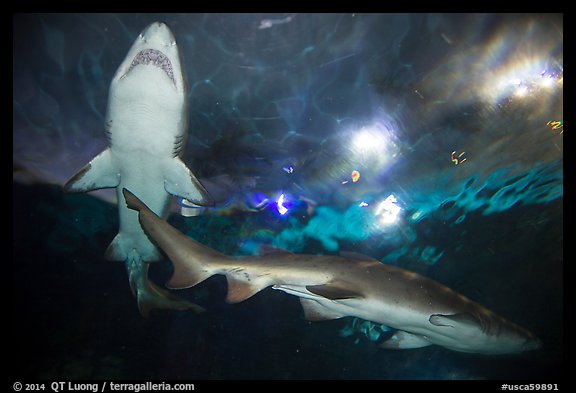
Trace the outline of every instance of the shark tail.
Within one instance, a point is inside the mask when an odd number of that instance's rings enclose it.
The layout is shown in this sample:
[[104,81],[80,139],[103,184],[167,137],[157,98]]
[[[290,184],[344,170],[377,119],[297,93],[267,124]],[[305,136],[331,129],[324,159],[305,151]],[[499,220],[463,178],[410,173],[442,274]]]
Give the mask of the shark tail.
[[245,300],[272,284],[268,275],[254,276],[233,262],[231,258],[188,237],[159,217],[153,212],[140,200],[128,190],[124,188],[123,192],[128,208],[139,211],[139,222],[146,233],[168,256],[174,265],[174,273],[166,285],[170,289],[181,289],[193,287],[215,274],[222,274],[226,276],[228,287],[226,302],[231,303],[237,303]]
[[196,304],[177,297],[173,295],[168,291],[158,286],[153,282],[148,279],[148,275],[149,263],[144,262],[141,258],[136,255],[131,255],[126,261],[126,268],[128,272],[130,287],[134,296],[136,297],[139,310],[142,316],[147,318],[153,309],[166,309],[182,311],[192,310],[198,313],[206,311],[204,308]]
[[219,263],[231,259],[220,252],[203,245],[188,237],[159,217],[147,207],[147,205],[125,188],[122,191],[128,207],[139,212],[139,222],[146,233],[167,255],[174,265],[174,273],[166,285],[170,289],[181,289],[193,287],[215,274],[222,273]]

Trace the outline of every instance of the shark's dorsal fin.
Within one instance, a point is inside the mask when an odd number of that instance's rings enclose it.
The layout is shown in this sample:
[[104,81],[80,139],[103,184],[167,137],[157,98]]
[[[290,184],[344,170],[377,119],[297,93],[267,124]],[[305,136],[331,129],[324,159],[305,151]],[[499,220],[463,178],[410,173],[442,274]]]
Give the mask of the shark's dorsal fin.
[[307,290],[315,294],[331,300],[338,300],[354,298],[362,298],[363,295],[354,290],[348,289],[346,283],[341,283],[336,282],[320,285],[305,286]]
[[270,245],[265,244],[260,247],[259,251],[259,255],[261,256],[280,255],[287,255],[292,254],[292,253],[286,250],[274,247]]
[[327,308],[314,300],[303,298],[299,298],[303,309],[306,320],[311,321],[318,321],[338,319],[346,316],[333,311]]

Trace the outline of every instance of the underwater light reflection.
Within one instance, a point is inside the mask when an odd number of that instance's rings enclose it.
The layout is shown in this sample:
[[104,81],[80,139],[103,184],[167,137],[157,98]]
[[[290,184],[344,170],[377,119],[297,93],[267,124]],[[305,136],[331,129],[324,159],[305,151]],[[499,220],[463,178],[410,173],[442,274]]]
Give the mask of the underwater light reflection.
[[563,77],[554,70],[550,70],[544,63],[544,59],[533,59],[533,63],[523,64],[523,61],[502,65],[496,75],[493,76],[493,80],[487,82],[483,89],[483,98],[488,101],[494,103],[510,99],[514,97],[521,98],[530,96],[534,98],[546,99],[548,95],[557,92],[554,90],[562,88]]
[[[474,34],[485,31],[485,20],[478,18],[473,21],[478,24],[476,29],[470,29],[468,35],[446,43],[446,55],[430,71],[417,86],[418,101],[421,105],[418,117],[426,118],[428,122],[439,117],[450,108],[461,108],[467,105],[477,105],[482,102],[487,113],[501,108],[511,102],[536,105],[538,109],[534,116],[539,116],[560,112],[558,101],[555,96],[562,94],[563,82],[563,44],[562,33],[552,28],[534,15],[510,20],[501,19],[502,23],[491,26],[491,35],[485,39],[479,40],[477,45],[463,45],[463,43],[477,40],[481,37]],[[550,21],[555,21],[554,17],[550,15]]]
[[378,156],[389,153],[393,150],[394,146],[393,142],[392,133],[390,129],[380,122],[377,121],[368,126],[364,126],[354,132],[352,136],[351,147],[352,152],[363,157]]
[[380,116],[365,125],[355,128],[344,134],[346,139],[342,142],[349,147],[347,149],[348,162],[354,164],[352,175],[353,182],[358,182],[360,173],[359,169],[368,176],[368,180],[376,181],[377,177],[392,165],[397,157],[400,150],[396,133],[392,125]]
[[504,28],[507,34],[500,34],[484,47],[479,60],[485,66],[485,70],[477,81],[481,97],[488,103],[496,104],[509,99],[531,97],[535,99],[547,100],[549,94],[555,93],[555,88],[562,88],[563,73],[562,58],[558,57],[557,53],[562,44],[536,28],[530,22],[523,26],[518,26],[518,31],[512,32],[508,27]]
[[284,206],[285,200],[285,194],[282,193],[279,197],[277,201],[277,207],[278,211],[281,215],[285,215],[288,211],[288,208]]
[[375,211],[375,216],[379,217],[379,223],[384,226],[388,226],[397,223],[399,219],[399,216],[402,210],[400,206],[396,203],[398,202],[395,196],[392,194],[379,204]]

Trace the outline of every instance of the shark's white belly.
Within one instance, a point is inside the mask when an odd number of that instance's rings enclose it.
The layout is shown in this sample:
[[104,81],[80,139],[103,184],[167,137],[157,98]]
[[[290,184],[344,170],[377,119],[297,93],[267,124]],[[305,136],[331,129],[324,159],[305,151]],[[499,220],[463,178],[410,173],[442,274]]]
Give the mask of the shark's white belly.
[[454,350],[464,352],[475,352],[496,353],[506,349],[504,343],[496,337],[469,330],[456,329],[450,326],[437,326],[429,322],[432,313],[423,312],[413,309],[406,305],[396,305],[372,299],[358,298],[331,300],[308,291],[305,286],[283,285],[275,285],[274,288],[296,296],[316,302],[324,314],[342,317],[351,316],[381,324],[406,332],[418,341],[418,346],[422,346],[436,344]]
[[333,312],[342,316],[352,316],[378,323],[383,324],[390,327],[397,328],[408,326],[413,327],[423,326],[428,320],[430,314],[424,314],[403,305],[394,306],[390,303],[386,303],[368,298],[356,298],[331,300],[308,291],[305,286],[295,285],[274,285],[274,289],[280,290],[292,295],[315,301],[321,306]]
[[141,196],[155,213],[162,217],[166,217],[171,199],[171,195],[166,192],[164,182],[165,182],[163,169],[170,159],[139,151],[116,150],[112,147],[111,152],[117,163],[121,181],[117,189],[119,220],[119,232],[111,245],[107,254],[108,259],[123,261],[127,259],[131,253],[136,252],[143,261],[154,261],[159,259],[161,255],[159,251],[144,232],[139,224],[137,212],[127,208],[122,191],[123,187],[132,190]]

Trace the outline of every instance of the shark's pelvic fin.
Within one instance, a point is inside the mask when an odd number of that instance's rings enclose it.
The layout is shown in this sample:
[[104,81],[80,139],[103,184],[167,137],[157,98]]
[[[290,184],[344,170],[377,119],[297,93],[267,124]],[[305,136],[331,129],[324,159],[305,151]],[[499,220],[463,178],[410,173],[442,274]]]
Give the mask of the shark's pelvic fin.
[[134,247],[138,249],[140,259],[141,259],[147,262],[152,262],[161,260],[162,256],[161,252],[151,244],[141,244],[137,245],[130,241],[123,238],[126,235],[122,233],[118,233],[114,238],[105,251],[105,259],[109,261],[124,261],[128,259]]
[[122,261],[127,258],[124,256],[120,246],[122,242],[121,238],[121,234],[117,234],[107,248],[104,255],[106,260],[113,261]]
[[130,287],[137,300],[139,310],[142,316],[148,317],[152,309],[166,309],[183,311],[192,310],[198,313],[206,311],[203,307],[183,299],[178,298],[166,290],[158,286],[148,279],[148,275],[149,263],[144,262],[133,252],[126,261],[126,267],[128,272]]
[[397,331],[387,340],[380,344],[380,347],[386,349],[407,349],[420,348],[428,346],[433,345],[432,343],[422,336],[406,332],[407,331]]
[[93,159],[64,185],[64,192],[79,193],[98,189],[109,188],[116,188],[120,183],[120,173],[117,168],[110,148],[107,148]]

